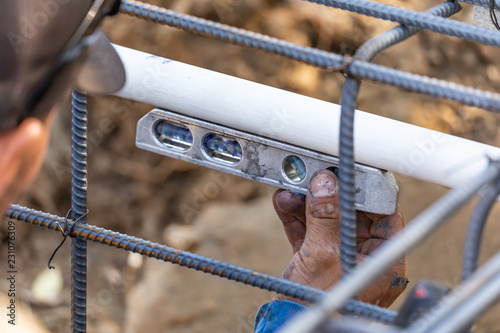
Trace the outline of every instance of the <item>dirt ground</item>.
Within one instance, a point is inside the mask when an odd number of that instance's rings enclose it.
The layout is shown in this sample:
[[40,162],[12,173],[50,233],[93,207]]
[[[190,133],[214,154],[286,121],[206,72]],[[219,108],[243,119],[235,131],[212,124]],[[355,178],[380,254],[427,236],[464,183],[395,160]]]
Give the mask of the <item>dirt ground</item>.
[[[153,107],[114,98],[91,98],[89,105],[89,223],[191,251],[279,276],[292,255],[270,201],[274,188],[143,151],[134,146],[136,122]],[[120,250],[89,243],[89,299],[88,332],[252,332],[253,318],[259,306],[271,298],[270,293],[151,259],[144,259]],[[220,72],[339,104],[343,76],[259,51],[237,47],[123,15],[107,20],[104,28],[115,43]],[[394,23],[377,20],[296,0],[285,1],[273,0],[166,0],[153,2],[158,5],[333,52],[350,54],[366,40],[393,27]],[[60,234],[17,223],[18,286],[25,311],[18,321],[32,322],[36,328],[25,332],[43,332],[41,325],[30,319],[30,313],[37,315],[49,332],[68,332],[70,316],[70,247],[67,243],[57,254],[53,263],[58,268],[47,278],[47,260],[61,239]],[[500,92],[500,52],[496,49],[428,32],[424,32],[378,56],[376,63],[496,92]],[[498,146],[500,117],[480,110],[407,92],[396,88],[365,82],[362,87],[358,108],[391,118]],[[409,279],[413,283],[425,278],[454,286],[459,282],[465,229],[473,204],[469,204],[408,256]],[[67,105],[55,121],[51,143],[42,172],[28,192],[20,200],[20,204],[64,216],[70,206],[70,113]],[[399,203],[409,221],[446,192],[446,188],[397,175],[400,187]],[[500,214],[497,205],[488,223],[482,250],[482,261],[497,252],[500,242],[500,225],[495,224]],[[494,307],[480,320],[477,332],[500,332],[500,324]],[[396,0],[383,2],[423,11],[439,2],[429,0]],[[0,242],[0,269],[4,272],[6,246],[4,235]],[[471,8],[466,6],[456,18],[471,22]],[[5,235],[7,220],[3,219],[0,230]],[[7,290],[6,280],[1,279],[0,290]],[[392,307],[397,309],[404,296]]]

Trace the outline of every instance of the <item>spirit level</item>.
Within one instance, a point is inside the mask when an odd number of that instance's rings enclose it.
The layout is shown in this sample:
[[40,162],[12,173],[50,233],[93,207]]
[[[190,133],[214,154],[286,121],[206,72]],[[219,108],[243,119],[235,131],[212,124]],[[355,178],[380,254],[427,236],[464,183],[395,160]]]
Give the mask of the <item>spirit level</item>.
[[[338,158],[233,129],[160,109],[154,109],[139,121],[137,127],[136,144],[139,148],[196,164],[299,193],[306,194],[309,182],[315,172],[327,168],[335,172],[339,164]],[[356,208],[363,211],[381,214],[393,214],[396,208],[398,189],[393,173],[356,163]]]

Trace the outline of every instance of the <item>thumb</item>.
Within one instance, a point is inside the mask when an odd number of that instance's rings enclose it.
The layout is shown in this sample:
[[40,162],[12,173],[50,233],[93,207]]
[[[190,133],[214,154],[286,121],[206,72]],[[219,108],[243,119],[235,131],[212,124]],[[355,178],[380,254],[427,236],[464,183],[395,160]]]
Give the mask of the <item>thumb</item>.
[[338,181],[334,173],[328,170],[319,170],[313,177],[310,182],[306,200],[306,226],[307,232],[306,239],[309,238],[313,241],[327,247],[333,246],[338,248],[340,243],[340,221]]

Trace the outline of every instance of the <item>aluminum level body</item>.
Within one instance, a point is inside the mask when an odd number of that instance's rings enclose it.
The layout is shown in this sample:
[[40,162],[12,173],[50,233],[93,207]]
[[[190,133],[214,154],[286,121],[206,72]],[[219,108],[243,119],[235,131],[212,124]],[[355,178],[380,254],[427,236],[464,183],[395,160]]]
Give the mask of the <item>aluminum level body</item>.
[[[340,162],[337,158],[246,133],[222,126],[184,116],[161,109],[154,109],[138,121],[136,140],[137,147],[160,154],[200,165],[295,192],[306,194],[308,185],[316,171],[329,168],[337,168]],[[356,188],[355,205],[358,210],[374,213],[390,215],[396,211],[398,188],[392,173],[367,166],[356,164],[355,169],[355,184]],[[238,145],[237,154],[238,158],[227,158],[211,154],[206,142],[206,138],[215,136],[226,138]],[[178,135],[174,138],[165,142],[157,131],[159,123],[163,125],[165,121],[176,126],[181,126],[189,132],[184,135]],[[290,158],[299,159],[303,164],[302,177],[293,178],[287,175],[286,162]]]
[[[249,133],[338,157],[340,106],[335,104],[278,89],[123,47],[115,46],[125,66],[127,77],[125,87],[114,95],[134,100],[196,118],[223,125]],[[363,112],[357,111],[355,125],[355,160],[360,163],[453,188],[471,179],[487,167],[489,157],[500,157],[500,149],[495,147]]]

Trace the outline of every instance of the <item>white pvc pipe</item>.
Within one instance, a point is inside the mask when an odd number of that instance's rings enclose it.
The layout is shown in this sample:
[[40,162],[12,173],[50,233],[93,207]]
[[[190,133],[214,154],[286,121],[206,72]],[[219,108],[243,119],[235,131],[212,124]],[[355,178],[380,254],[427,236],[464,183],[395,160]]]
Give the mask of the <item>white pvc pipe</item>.
[[[115,46],[125,66],[127,78],[125,86],[115,95],[230,127],[338,157],[340,105],[334,104],[237,78],[119,46]],[[486,168],[489,157],[500,158],[500,149],[495,147],[363,112],[357,111],[355,121],[355,158],[357,162],[453,188],[475,176]]]

